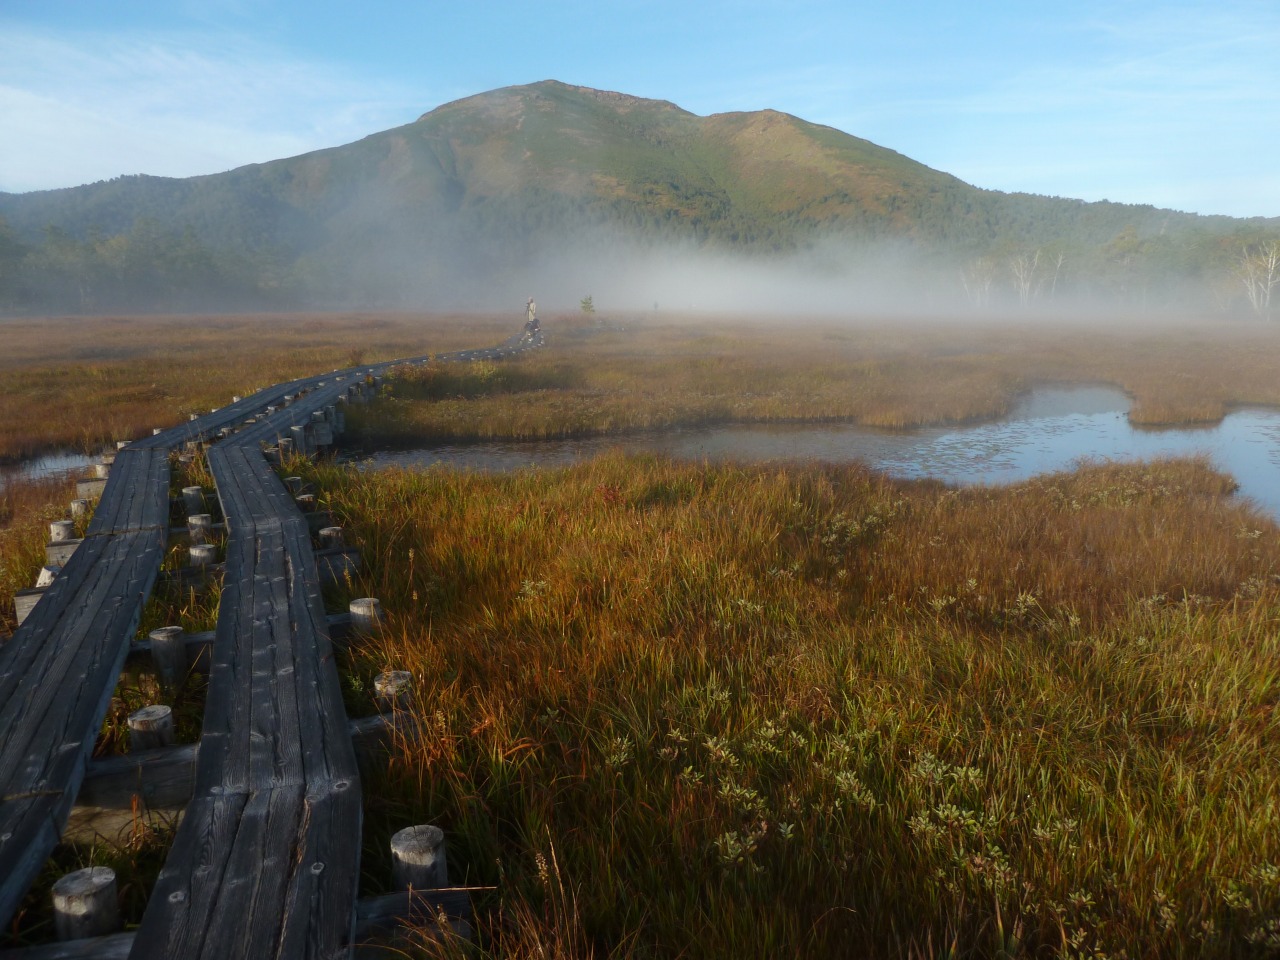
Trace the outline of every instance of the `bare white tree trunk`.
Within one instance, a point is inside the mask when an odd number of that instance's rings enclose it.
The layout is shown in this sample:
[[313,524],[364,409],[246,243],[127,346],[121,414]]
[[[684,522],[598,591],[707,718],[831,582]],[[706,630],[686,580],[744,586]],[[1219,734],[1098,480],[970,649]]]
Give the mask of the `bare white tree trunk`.
[[1243,285],[1252,308],[1257,315],[1265,319],[1271,319],[1271,304],[1273,291],[1280,283],[1280,241],[1273,241],[1268,244],[1243,248],[1238,262],[1236,274]]
[[982,257],[967,264],[961,271],[961,281],[967,297],[974,307],[985,307],[989,305],[991,292],[995,274],[995,264],[989,257]]
[[1018,295],[1020,304],[1024,307],[1028,306],[1030,302],[1038,293],[1038,288],[1036,282],[1036,273],[1041,253],[1038,248],[1033,255],[1024,254],[1011,258],[1009,262],[1010,270],[1013,276],[1015,289]]

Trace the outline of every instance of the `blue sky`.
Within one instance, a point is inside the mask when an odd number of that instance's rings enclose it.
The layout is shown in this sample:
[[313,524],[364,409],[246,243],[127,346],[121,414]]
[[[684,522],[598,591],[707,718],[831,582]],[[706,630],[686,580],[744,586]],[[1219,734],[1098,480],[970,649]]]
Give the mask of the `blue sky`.
[[549,78],[674,102],[698,114],[774,108],[869,139],[984,188],[1157,205],[1203,213],[1280,216],[1280,4],[1273,0],[1128,0],[1009,4],[959,0],[639,2],[332,2],[327,0],[0,0],[0,190],[17,191],[62,187],[132,173],[200,175],[343,143],[410,121],[442,103],[494,88]]

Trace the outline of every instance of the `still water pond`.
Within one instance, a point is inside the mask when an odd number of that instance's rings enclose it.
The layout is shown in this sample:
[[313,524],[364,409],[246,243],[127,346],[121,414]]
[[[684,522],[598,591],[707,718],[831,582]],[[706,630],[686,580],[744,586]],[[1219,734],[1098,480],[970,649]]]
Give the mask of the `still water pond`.
[[95,462],[98,458],[75,452],[59,452],[41,456],[12,465],[0,467],[0,491],[11,481],[25,481],[66,476],[70,474],[80,476],[89,465]]
[[476,443],[377,453],[363,462],[373,468],[394,465],[423,467],[435,464],[490,471],[570,464],[610,449],[657,453],[690,460],[808,461],[828,463],[861,462],[894,475],[908,478],[931,477],[955,484],[1002,484],[1073,467],[1082,457],[1126,461],[1173,455],[1205,454],[1240,484],[1240,494],[1280,519],[1280,410],[1244,409],[1230,413],[1221,423],[1207,427],[1151,430],[1131,427],[1127,418],[1130,401],[1123,392],[1106,386],[1040,388],[1022,399],[1007,416],[996,422],[954,427],[891,431],[842,424],[731,425],[576,440]]

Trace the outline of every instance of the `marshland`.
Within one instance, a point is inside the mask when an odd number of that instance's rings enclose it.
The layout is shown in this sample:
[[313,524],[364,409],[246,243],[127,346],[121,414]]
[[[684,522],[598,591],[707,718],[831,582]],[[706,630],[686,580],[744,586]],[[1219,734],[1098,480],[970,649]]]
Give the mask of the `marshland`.
[[[341,653],[348,712],[367,712],[373,675],[404,668],[415,678],[411,725],[365,773],[366,892],[380,892],[388,824],[436,822],[446,830],[454,879],[494,890],[477,900],[475,943],[485,956],[1270,956],[1280,947],[1280,732],[1276,726],[1280,528],[1205,459],[1094,463],[1004,486],[964,487],[890,477],[859,464],[707,462],[609,452],[571,466],[503,472],[383,469],[297,459],[283,467],[309,484],[363,552],[364,571],[328,599],[379,596],[388,615],[383,631]],[[1212,424],[1240,406],[1280,406],[1280,330],[1256,323],[881,320],[833,321],[650,315],[550,317],[547,349],[514,359],[392,371],[383,399],[349,414],[348,441],[360,452],[445,442],[601,436],[717,424],[849,423],[890,430],[994,420],[1040,384],[1111,384],[1131,397],[1130,422],[1147,426]],[[0,454],[14,462],[54,449],[88,449],[174,423],[265,384],[356,363],[495,343],[515,331],[504,317],[355,314],[6,321]],[[13,481],[0,490],[0,629],[12,630],[12,595],[39,572],[47,530],[71,496],[66,480]],[[139,911],[172,825],[142,812],[127,833],[60,847],[59,864],[116,863]],[[218,593],[177,586],[154,598],[143,623],[210,627]],[[152,678],[127,674],[101,734],[99,752],[119,750],[121,721]],[[411,957],[467,952],[422,930],[397,946]],[[41,938],[44,889],[16,922],[11,943]],[[200,689],[191,687],[185,737],[197,737]]]

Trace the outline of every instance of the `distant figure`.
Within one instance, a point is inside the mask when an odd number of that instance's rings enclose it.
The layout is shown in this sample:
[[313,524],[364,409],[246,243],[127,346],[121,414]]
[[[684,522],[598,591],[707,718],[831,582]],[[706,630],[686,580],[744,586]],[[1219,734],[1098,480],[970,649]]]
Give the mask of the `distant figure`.
[[540,328],[536,313],[537,309],[536,304],[533,298],[529,296],[526,306],[526,322],[524,328],[523,339],[530,341],[534,341],[538,336]]

